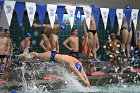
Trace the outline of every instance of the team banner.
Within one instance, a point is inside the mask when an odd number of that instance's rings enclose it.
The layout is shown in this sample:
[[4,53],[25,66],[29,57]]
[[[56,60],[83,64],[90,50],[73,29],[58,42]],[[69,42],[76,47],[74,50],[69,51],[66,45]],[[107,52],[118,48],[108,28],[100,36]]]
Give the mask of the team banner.
[[72,30],[72,28],[74,23],[74,19],[75,15],[76,6],[66,6],[66,9],[68,14],[71,27]]
[[16,2],[15,9],[16,12],[19,25],[20,26],[22,26],[22,21],[24,13],[25,3],[23,2]]
[[76,7],[75,15],[77,24],[77,27],[80,28],[81,24],[81,20],[83,11],[83,7]]
[[132,9],[131,16],[131,17],[134,25],[135,31],[137,26],[137,21],[139,9]]
[[116,11],[117,19],[118,19],[119,31],[121,29],[123,17],[124,16],[123,13],[123,9],[117,9]]
[[39,16],[39,20],[41,25],[44,24],[44,21],[46,13],[46,9],[47,5],[45,4],[36,4],[37,11]]
[[92,10],[94,17],[96,25],[96,29],[98,29],[98,24],[100,16],[100,8],[94,7],[92,7]]
[[124,9],[124,11],[127,23],[128,27],[128,31],[130,32],[130,26],[131,14],[131,10],[133,9],[126,9],[128,8]]
[[0,17],[1,19],[1,15],[3,7],[4,1],[2,0],[0,0]]
[[107,22],[108,18],[109,8],[100,8],[103,21],[105,30],[106,30]]
[[116,13],[116,9],[109,9],[109,15],[111,26],[112,31],[114,27],[115,17]]
[[91,8],[86,6],[87,7],[83,7],[84,14],[86,23],[89,30],[90,30],[90,24],[91,12]]
[[4,4],[4,9],[8,23],[9,27],[10,26],[13,12],[15,5],[16,2],[14,1],[5,1]]
[[47,4],[47,9],[49,18],[52,28],[53,28],[55,20],[55,16],[57,8],[57,5],[49,4]]
[[65,11],[65,6],[57,6],[57,10],[56,13],[57,11],[58,23],[61,24],[62,24],[63,16],[63,15]]
[[27,2],[26,3],[26,7],[29,20],[30,24],[31,27],[33,23],[36,10],[36,4],[35,3]]

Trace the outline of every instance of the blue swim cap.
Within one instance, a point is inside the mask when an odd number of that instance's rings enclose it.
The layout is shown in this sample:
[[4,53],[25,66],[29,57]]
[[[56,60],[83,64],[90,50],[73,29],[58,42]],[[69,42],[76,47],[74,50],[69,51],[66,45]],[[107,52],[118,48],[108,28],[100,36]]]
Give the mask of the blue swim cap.
[[75,63],[75,67],[81,72],[82,68],[82,65],[78,63]]
[[30,33],[26,33],[25,36],[26,37],[31,37],[31,34]]
[[126,9],[131,9],[131,6],[130,5],[126,5],[125,8]]
[[11,93],[17,93],[16,90],[12,90],[12,91],[9,92]]
[[60,26],[61,31],[62,30],[66,30],[67,26],[65,23],[62,23]]

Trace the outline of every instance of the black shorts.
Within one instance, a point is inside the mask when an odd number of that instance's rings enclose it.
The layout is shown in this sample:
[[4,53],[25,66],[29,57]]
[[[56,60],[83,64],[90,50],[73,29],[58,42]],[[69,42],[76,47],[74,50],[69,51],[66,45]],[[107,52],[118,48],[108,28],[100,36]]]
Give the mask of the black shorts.
[[78,53],[80,52],[75,52],[71,51],[70,50],[69,55],[74,57],[77,58],[78,58]]
[[93,36],[94,35],[96,34],[96,30],[89,30],[86,32],[92,32]]

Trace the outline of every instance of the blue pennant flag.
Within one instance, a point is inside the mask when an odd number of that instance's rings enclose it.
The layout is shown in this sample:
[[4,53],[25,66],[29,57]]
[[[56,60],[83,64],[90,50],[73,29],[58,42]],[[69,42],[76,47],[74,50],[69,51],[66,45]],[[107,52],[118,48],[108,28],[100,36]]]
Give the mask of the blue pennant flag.
[[95,19],[96,27],[96,31],[98,28],[98,24],[100,16],[100,8],[94,7],[92,7],[92,11]]
[[61,24],[62,24],[63,16],[63,15],[65,11],[65,6],[57,6],[57,12],[56,10],[58,18],[58,23]]
[[0,0],[0,18],[1,16],[1,15],[3,7],[4,1],[2,0]]
[[124,9],[124,11],[127,23],[128,27],[128,31],[130,32],[130,25],[131,13],[132,9]]
[[81,24],[81,20],[83,11],[83,7],[76,7],[75,15],[76,17],[77,27],[80,28]]
[[113,29],[115,20],[116,10],[117,9],[109,9],[109,15],[111,26],[112,31]]
[[36,8],[37,6],[37,11],[39,15],[40,24],[42,24],[40,25],[44,24],[44,21],[46,13],[46,9],[47,5],[45,4],[37,4]]
[[15,9],[17,16],[19,25],[22,26],[22,21],[24,13],[25,3],[23,2],[16,2]]
[[138,16],[140,20],[140,11],[139,9],[139,13]]

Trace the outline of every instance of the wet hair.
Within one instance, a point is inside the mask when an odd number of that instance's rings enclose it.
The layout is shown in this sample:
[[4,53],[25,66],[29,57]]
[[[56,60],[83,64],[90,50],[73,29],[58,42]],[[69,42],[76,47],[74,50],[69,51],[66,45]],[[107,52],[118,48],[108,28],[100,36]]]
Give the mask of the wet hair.
[[9,31],[9,29],[4,29],[4,32]]
[[71,35],[73,35],[73,33],[76,29],[77,28],[72,28],[71,31]]

